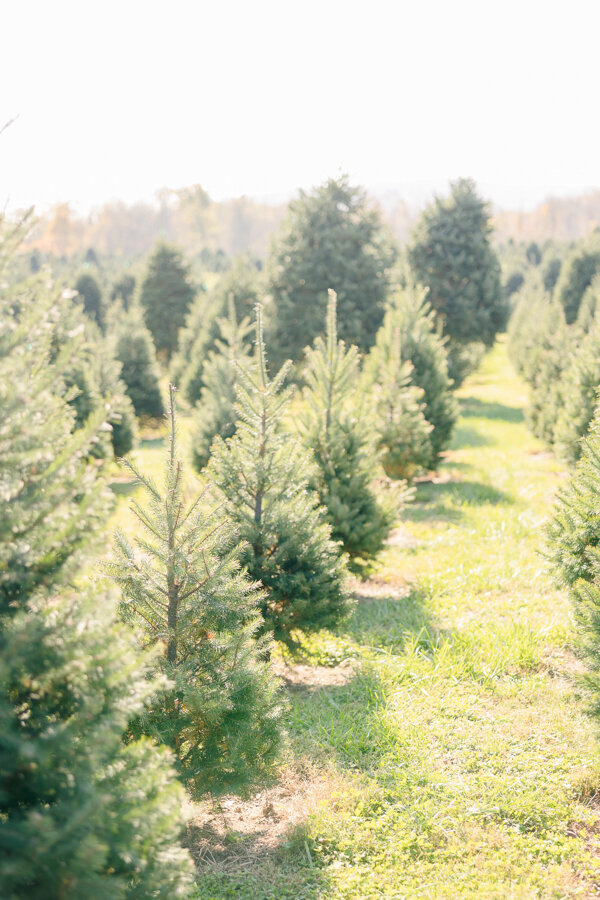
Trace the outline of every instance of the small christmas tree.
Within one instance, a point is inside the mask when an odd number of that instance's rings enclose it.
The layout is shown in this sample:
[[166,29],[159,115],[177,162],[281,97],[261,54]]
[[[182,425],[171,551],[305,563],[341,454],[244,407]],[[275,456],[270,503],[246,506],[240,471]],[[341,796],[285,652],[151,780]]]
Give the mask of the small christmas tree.
[[217,437],[209,470],[221,494],[225,509],[238,528],[241,542],[240,558],[252,578],[262,583],[266,591],[262,604],[265,628],[273,631],[276,639],[293,644],[295,630],[307,631],[334,625],[346,611],[348,602],[345,586],[345,566],[338,547],[331,539],[330,529],[312,494],[305,489],[311,474],[311,462],[292,436],[278,429],[289,398],[289,389],[283,389],[290,363],[285,364],[273,380],[268,377],[264,344],[261,306],[256,306],[256,361],[251,373],[238,368],[237,392],[239,424],[235,436],[226,442]]
[[432,457],[425,464],[430,468],[436,468],[441,454],[448,447],[458,414],[458,410],[448,372],[448,358],[444,339],[440,336],[433,311],[426,298],[427,290],[420,286],[409,283],[394,295],[378,332],[375,345],[365,361],[365,383],[376,383],[382,371],[389,365],[398,337],[401,363],[410,362],[409,383],[422,390],[423,416],[432,427],[429,436]]
[[344,342],[337,340],[337,298],[335,292],[329,291],[325,338],[318,336],[313,346],[306,349],[307,362],[303,372],[307,385],[303,395],[304,403],[300,423],[304,445],[314,456],[316,470],[309,482],[309,487],[316,492],[319,502],[326,510],[333,537],[348,555],[350,570],[361,573],[381,549],[393,522],[394,514],[390,505],[386,508],[378,500],[372,488],[374,454],[374,441],[368,426],[365,413],[356,402],[359,369],[358,350],[354,346],[347,349]]
[[382,463],[387,476],[394,479],[410,479],[431,465],[434,457],[431,439],[432,425],[425,417],[425,391],[414,383],[414,368],[409,360],[403,360],[401,326],[395,323],[392,316],[388,316],[384,329],[385,333],[380,335],[378,344],[368,359],[363,377],[363,389],[369,393],[372,423],[377,439],[377,446],[382,454]]
[[598,389],[600,385],[600,321],[594,321],[589,332],[582,337],[570,359],[565,365],[561,379],[563,403],[558,406],[556,422],[553,437],[554,444],[561,458],[572,464],[576,462],[580,455],[582,447],[582,440],[586,435],[598,404]]
[[121,533],[117,533],[117,559],[108,570],[123,591],[122,617],[143,626],[147,644],[163,647],[160,668],[173,685],[156,696],[147,712],[134,727],[134,733],[148,733],[174,750],[181,776],[194,797],[245,787],[269,769],[277,750],[280,734],[280,706],[275,683],[266,661],[269,645],[254,636],[261,623],[258,611],[259,594],[239,567],[231,528],[221,510],[206,512],[202,497],[185,507],[182,463],[176,456],[174,388],[170,386],[170,443],[163,489],[157,486],[130,463],[125,463],[144,487],[148,504],[133,504],[133,510],[146,535],[131,542]]
[[78,278],[75,284],[75,289],[82,301],[85,314],[93,321],[97,324],[99,328],[104,329],[106,311],[101,289],[96,279],[92,274],[86,273],[82,273]]
[[145,320],[152,335],[157,352],[169,361],[177,348],[179,331],[183,327],[187,313],[193,302],[196,291],[191,279],[190,268],[180,252],[174,247],[160,241],[149,256],[146,272],[140,290],[140,301],[144,310]]
[[236,379],[238,367],[244,368],[249,365],[250,355],[247,345],[248,336],[252,329],[249,319],[245,318],[238,325],[233,298],[229,302],[229,316],[218,320],[221,336],[216,342],[216,349],[210,352],[205,362],[202,373],[203,386],[196,412],[196,419],[193,434],[193,464],[199,471],[207,465],[213,440],[218,435],[225,440],[235,434],[237,414],[235,409],[236,395]]
[[97,898],[188,897],[193,891],[191,860],[179,844],[181,794],[166,755],[145,741],[122,742],[130,717],[141,714],[152,685],[148,678],[148,663],[134,653],[130,632],[115,623],[111,597],[78,581],[76,591],[71,587],[83,561],[86,544],[105,520],[108,496],[97,466],[88,464],[89,454],[111,410],[98,406],[80,429],[74,432],[74,410],[68,405],[63,376],[80,347],[62,336],[60,353],[55,352],[61,304],[37,286],[0,298],[0,600],[0,880],[3,897],[57,900],[67,897]]
[[115,354],[121,365],[120,375],[137,416],[161,417],[164,413],[164,406],[160,389],[160,374],[154,346],[151,335],[144,322],[142,310],[139,306],[134,304],[125,312],[121,312],[116,319],[114,328]]

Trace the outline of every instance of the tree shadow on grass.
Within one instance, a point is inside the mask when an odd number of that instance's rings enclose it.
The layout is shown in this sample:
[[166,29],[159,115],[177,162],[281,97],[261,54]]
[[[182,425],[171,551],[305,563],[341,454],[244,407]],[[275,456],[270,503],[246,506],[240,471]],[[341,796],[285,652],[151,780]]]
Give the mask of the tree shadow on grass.
[[422,482],[418,484],[414,502],[408,505],[403,512],[403,520],[415,522],[444,522],[455,524],[461,521],[465,514],[462,507],[490,505],[512,504],[515,500],[510,495],[488,484],[471,480],[458,480],[439,483],[431,482]]
[[467,424],[460,422],[454,428],[450,449],[461,449],[488,446],[493,443],[491,439],[481,434],[481,432]]
[[461,408],[461,413],[464,418],[474,417],[501,420],[512,423],[521,423],[525,420],[523,408],[518,407],[508,406],[504,404],[484,401],[474,397],[467,397],[460,400]]

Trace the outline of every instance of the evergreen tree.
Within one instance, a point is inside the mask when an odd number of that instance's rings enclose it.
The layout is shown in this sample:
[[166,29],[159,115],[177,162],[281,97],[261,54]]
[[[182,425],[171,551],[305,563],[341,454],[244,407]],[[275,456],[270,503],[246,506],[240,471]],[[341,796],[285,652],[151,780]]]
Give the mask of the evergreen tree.
[[556,302],[545,306],[536,335],[536,343],[529,356],[525,375],[530,387],[530,399],[526,417],[529,425],[534,434],[551,447],[554,442],[556,423],[564,401],[564,388],[563,375],[565,367],[569,361],[571,338],[564,321],[561,307]]
[[597,235],[590,239],[577,244],[565,261],[555,286],[554,295],[563,308],[566,322],[569,325],[576,321],[581,302],[586,290],[590,285],[595,275],[600,273],[600,240]]
[[553,437],[555,446],[560,456],[572,465],[580,456],[583,439],[586,435],[598,404],[598,390],[600,386],[600,322],[595,321],[587,334],[583,336],[566,362],[560,379],[562,402],[557,410],[557,418]]
[[82,273],[78,278],[75,284],[75,288],[83,303],[83,309],[86,315],[102,329],[105,327],[105,319],[106,311],[100,287],[94,276],[88,273]]
[[448,369],[448,361],[445,343],[437,328],[434,314],[426,298],[427,290],[419,286],[408,284],[393,296],[373,347],[366,360],[364,382],[371,385],[377,382],[390,364],[396,343],[399,342],[400,364],[410,363],[409,384],[422,390],[423,415],[430,425],[429,442],[431,446],[431,458],[425,463],[428,468],[436,468],[440,455],[448,447],[458,415],[458,408],[452,392]]
[[562,267],[562,260],[558,257],[554,255],[550,255],[545,258],[542,268],[542,277],[545,290],[551,293],[554,289],[559,277]]
[[157,352],[164,355],[168,362],[177,348],[179,330],[183,327],[187,313],[193,302],[195,294],[195,289],[191,281],[189,266],[185,263],[181,254],[176,248],[161,242],[155,248],[148,261],[146,273],[141,288],[140,299],[144,311],[146,323],[152,335]]
[[337,299],[334,291],[330,291],[327,312],[326,336],[316,338],[313,347],[306,348],[306,356],[304,401],[300,424],[304,444],[314,457],[316,469],[309,482],[309,488],[315,491],[320,504],[325,508],[333,539],[339,542],[349,558],[349,568],[360,574],[381,550],[393,523],[394,511],[381,505],[372,489],[374,453],[373,439],[366,420],[365,411],[356,406],[359,364],[357,347],[346,349],[345,342],[337,340]]
[[136,279],[132,274],[125,272],[120,275],[113,283],[110,295],[111,302],[118,300],[122,301],[123,308],[128,311],[133,299],[136,283]]
[[464,378],[465,345],[481,342],[491,347],[497,333],[504,327],[507,315],[507,304],[501,287],[499,262],[490,242],[491,231],[488,207],[477,194],[474,182],[469,179],[460,179],[451,185],[451,192],[448,198],[437,198],[426,208],[413,232],[408,251],[408,258],[416,281],[429,287],[428,299],[443,326],[443,332],[450,340],[450,347],[457,360],[456,375]]
[[577,330],[584,334],[588,332],[594,325],[596,314],[600,306],[600,274],[594,276],[589,286],[584,293],[579,308],[576,321]]
[[198,402],[203,386],[203,371],[209,352],[214,349],[220,334],[219,320],[229,315],[229,304],[232,300],[238,320],[249,316],[260,298],[261,283],[256,269],[246,257],[239,257],[212,290],[198,296],[186,320],[186,326],[181,334],[180,350],[172,365],[172,379],[181,385],[181,390],[187,401],[192,405]]
[[132,305],[128,311],[120,314],[114,328],[115,354],[121,365],[120,376],[137,416],[161,417],[164,413],[164,406],[160,389],[160,373],[151,334],[145,324],[142,312],[138,305]]
[[82,563],[85,546],[106,517],[107,501],[98,468],[87,463],[94,440],[106,422],[107,408],[98,408],[83,428],[73,432],[74,411],[68,404],[63,375],[80,347],[63,341],[58,357],[54,351],[60,304],[36,287],[0,300],[0,604],[0,881],[5,899],[59,900],[66,897],[107,898],[191,897],[192,871],[190,858],[178,843],[182,797],[165,754],[144,741],[121,742],[130,716],[140,714],[149,691],[148,664],[134,655],[130,633],[115,623],[110,597],[79,583],[74,591],[71,585]]
[[232,437],[236,430],[236,386],[238,366],[242,368],[248,368],[250,363],[250,354],[248,346],[248,337],[253,328],[247,316],[238,325],[233,298],[230,297],[229,317],[218,319],[221,337],[217,340],[215,350],[210,351],[203,368],[202,378],[203,386],[198,405],[195,412],[195,423],[192,448],[194,466],[199,471],[208,464],[213,439],[218,435],[224,439]]
[[296,630],[307,631],[334,625],[346,611],[348,602],[345,586],[345,566],[337,545],[331,540],[330,529],[306,484],[311,474],[310,460],[293,438],[277,428],[289,400],[289,389],[283,389],[290,363],[284,366],[273,380],[268,377],[263,338],[262,311],[258,304],[256,327],[256,360],[251,374],[238,367],[238,430],[230,441],[216,440],[209,470],[219,491],[226,511],[239,530],[241,559],[252,579],[262,582],[266,592],[262,604],[265,628],[273,631],[275,638],[291,644]]
[[185,507],[182,463],[176,455],[174,389],[170,387],[170,442],[163,488],[156,485],[129,462],[125,463],[145,489],[147,505],[133,504],[133,510],[145,533],[131,544],[124,534],[117,533],[117,559],[108,569],[123,590],[122,615],[145,628],[146,642],[164,648],[159,667],[172,685],[154,698],[149,710],[132,727],[133,732],[149,734],[173,749],[183,781],[196,799],[208,791],[216,793],[246,786],[269,769],[277,750],[280,733],[280,706],[275,683],[265,660],[269,645],[254,636],[261,623],[257,607],[260,595],[239,568],[231,527],[219,512],[204,510],[202,496]]
[[273,320],[269,329],[271,342],[278,361],[291,357],[295,361],[300,359],[304,347],[322,332],[325,315],[324,297],[330,288],[336,291],[343,314],[338,323],[340,337],[349,344],[356,344],[361,350],[370,347],[383,317],[385,300],[389,282],[389,269],[394,259],[394,252],[386,237],[377,211],[369,207],[365,193],[350,184],[345,176],[336,180],[330,179],[310,195],[301,191],[298,199],[290,204],[288,218],[273,246],[268,264],[268,289],[273,301]]

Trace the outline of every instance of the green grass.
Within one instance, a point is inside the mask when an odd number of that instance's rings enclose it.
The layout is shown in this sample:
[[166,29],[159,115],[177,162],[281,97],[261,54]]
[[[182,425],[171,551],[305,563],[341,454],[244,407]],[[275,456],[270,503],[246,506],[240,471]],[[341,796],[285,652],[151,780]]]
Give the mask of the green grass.
[[[350,660],[355,671],[344,684],[295,685],[290,691],[288,768],[310,764],[335,785],[326,801],[272,850],[253,859],[237,873],[213,867],[200,870],[199,891],[203,900],[281,898],[557,898],[597,896],[600,892],[600,749],[573,682],[572,625],[568,600],[552,586],[542,554],[545,522],[562,472],[559,465],[527,431],[523,420],[524,388],[507,363],[504,344],[498,344],[460,391],[462,414],[451,450],[435,481],[418,484],[415,502],[405,512],[398,539],[391,542],[371,583],[366,584],[352,617],[334,633],[323,632],[306,642],[304,663],[319,668]],[[150,446],[142,450],[150,465],[160,451]]]

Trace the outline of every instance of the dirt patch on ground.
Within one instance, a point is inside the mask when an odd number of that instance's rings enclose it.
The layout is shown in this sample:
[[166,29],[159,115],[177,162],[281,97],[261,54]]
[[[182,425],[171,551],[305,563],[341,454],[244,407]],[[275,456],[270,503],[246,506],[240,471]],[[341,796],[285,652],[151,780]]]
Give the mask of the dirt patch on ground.
[[399,526],[392,531],[386,541],[386,545],[403,549],[412,549],[418,546],[421,542],[416,538],[403,526]]
[[275,674],[282,679],[287,688],[295,689],[302,688],[315,689],[342,686],[348,683],[356,672],[352,659],[333,666],[312,665],[278,660],[273,663]]
[[351,585],[351,590],[353,595],[357,600],[362,601],[375,600],[388,598],[393,599],[401,599],[409,594],[411,589],[411,583],[400,576],[396,577],[392,580],[388,578],[379,578],[375,576],[362,582],[357,581]]
[[277,784],[266,789],[246,800],[235,797],[223,797],[218,803],[206,804],[196,809],[187,829],[187,844],[198,868],[215,872],[234,873],[249,871],[264,864],[267,858],[293,842],[303,844],[303,826],[321,803],[328,801],[342,786],[337,776],[331,773],[318,772],[309,766],[301,770],[285,770]]

